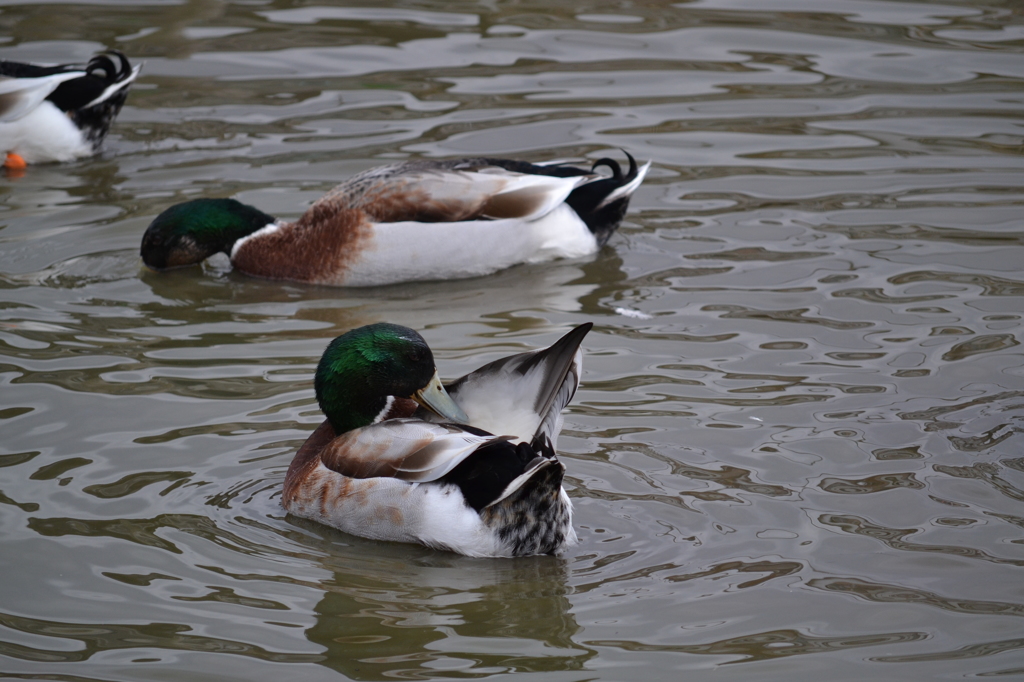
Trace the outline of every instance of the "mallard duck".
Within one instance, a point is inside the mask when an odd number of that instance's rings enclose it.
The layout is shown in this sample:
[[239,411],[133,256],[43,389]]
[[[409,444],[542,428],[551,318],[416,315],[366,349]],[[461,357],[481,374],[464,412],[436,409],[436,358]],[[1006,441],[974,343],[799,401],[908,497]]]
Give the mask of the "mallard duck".
[[330,342],[317,367],[314,382],[317,399],[326,419],[297,451],[286,474],[282,502],[287,511],[365,538],[415,543],[472,556],[506,557],[553,553],[576,542],[571,503],[561,485],[565,469],[553,450],[562,421],[561,412],[575,394],[581,371],[580,343],[593,324],[577,326],[550,347],[498,359],[444,387],[439,380],[430,348],[414,329],[381,322],[351,331]]
[[[404,281],[454,279],[485,275],[516,264],[579,257],[596,252],[619,226],[631,197],[643,179],[651,163],[639,168],[629,154],[629,170],[625,175],[616,160],[600,158],[589,170],[563,164],[539,165],[507,159],[473,158],[443,161],[410,161],[368,170],[344,182],[316,201],[296,222],[286,223],[233,199],[198,199],[172,206],[156,217],[143,235],[140,253],[146,266],[159,270],[195,264],[221,251],[229,255],[234,268],[253,276],[335,286],[374,286]],[[595,172],[603,165],[611,170],[610,177]]]
[[70,160],[91,155],[97,151],[124,102],[131,84],[139,73],[140,66],[132,67],[120,51],[110,50],[93,57],[87,65],[75,64],[45,66],[0,60],[0,151],[6,154],[4,165],[9,168],[22,168],[28,163]]

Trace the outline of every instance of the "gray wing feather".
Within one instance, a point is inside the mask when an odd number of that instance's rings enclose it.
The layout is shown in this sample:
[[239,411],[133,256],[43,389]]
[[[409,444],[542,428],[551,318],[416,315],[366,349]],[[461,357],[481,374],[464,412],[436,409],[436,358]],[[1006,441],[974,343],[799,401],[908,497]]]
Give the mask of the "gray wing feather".
[[350,431],[335,437],[320,453],[321,462],[328,468],[351,478],[391,477],[409,481],[426,482],[439,479],[449,472],[482,445],[500,439],[495,436],[482,436],[470,433],[453,424],[437,424],[414,419],[393,419]]
[[538,434],[545,434],[554,445],[558,434],[561,413],[573,397],[579,384],[582,368],[582,353],[579,349],[583,339],[592,327],[591,322],[577,327],[547,348],[505,357],[488,364],[446,386],[449,393],[470,415],[489,398],[496,402],[508,400],[513,395],[516,403],[531,406],[535,416],[530,432],[511,434],[525,441],[532,441]]
[[0,77],[0,122],[12,122],[26,115],[40,105],[62,82],[83,76],[85,73],[81,71],[71,71],[38,78],[10,78]]

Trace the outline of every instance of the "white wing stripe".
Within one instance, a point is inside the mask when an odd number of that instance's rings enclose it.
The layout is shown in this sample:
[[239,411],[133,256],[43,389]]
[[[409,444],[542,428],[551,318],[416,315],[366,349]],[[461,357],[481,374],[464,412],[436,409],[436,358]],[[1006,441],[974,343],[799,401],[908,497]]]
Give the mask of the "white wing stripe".
[[639,187],[653,162],[649,161],[638,170],[636,178],[630,182],[622,186],[617,188],[612,192],[596,207],[600,208],[621,198],[630,196]]
[[134,81],[141,69],[141,65],[137,65],[132,70],[130,76],[109,86],[97,97],[86,105],[84,108],[88,108],[104,102],[114,94],[127,87]]

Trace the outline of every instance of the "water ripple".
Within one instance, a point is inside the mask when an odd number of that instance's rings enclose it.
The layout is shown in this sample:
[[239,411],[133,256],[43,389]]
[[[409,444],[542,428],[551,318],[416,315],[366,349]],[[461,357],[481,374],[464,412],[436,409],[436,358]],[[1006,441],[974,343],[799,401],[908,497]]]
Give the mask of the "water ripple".
[[[119,48],[144,67],[99,156],[0,177],[0,586],[3,675],[16,679],[109,680],[126,675],[183,680],[482,678],[511,673],[542,679],[617,679],[634,667],[652,678],[698,677],[737,661],[748,678],[836,679],[1020,675],[1019,603],[1024,491],[1021,332],[1023,319],[1020,22],[1010,5],[862,0],[700,0],[682,3],[377,3],[367,7],[111,0],[4,1],[0,58],[52,63],[85,60],[103,47]],[[287,515],[280,506],[281,482],[292,455],[321,417],[310,384],[316,361],[330,337],[378,320],[420,329],[449,380],[495,358],[548,344],[571,326],[591,320],[581,384],[558,442],[581,544],[562,556],[493,562],[358,538]],[[246,278],[221,255],[199,267],[159,273],[140,267],[137,244],[146,225],[169,205],[192,198],[230,196],[291,220],[342,178],[391,161],[481,154],[589,164],[622,149],[653,164],[619,231],[594,257],[514,268],[480,279],[349,291]]]

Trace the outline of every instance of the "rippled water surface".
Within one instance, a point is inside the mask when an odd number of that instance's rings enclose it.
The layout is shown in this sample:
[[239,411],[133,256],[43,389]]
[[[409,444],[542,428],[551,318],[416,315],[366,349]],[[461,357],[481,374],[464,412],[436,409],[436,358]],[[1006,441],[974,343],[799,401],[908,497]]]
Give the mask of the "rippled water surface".
[[[109,45],[146,65],[99,157],[0,179],[0,677],[63,680],[355,680],[480,678],[518,672],[526,679],[915,680],[1024,675],[1024,389],[1021,316],[1024,312],[1024,16],[1017,1],[897,2],[882,0],[699,0],[692,2],[325,2],[298,0],[0,3],[0,59],[78,61]],[[312,392],[311,371],[330,337],[381,319],[421,329],[448,379],[499,356],[550,343],[572,325],[591,320],[584,374],[560,441],[581,544],[561,557],[478,561],[406,545],[365,541],[285,515],[278,502],[290,456],[321,419]],[[157,275],[139,267],[142,230],[163,207],[196,196],[231,196],[291,218],[342,177],[391,160],[476,154],[585,161],[620,155],[619,147],[654,165],[619,234],[593,259],[517,268],[477,280],[347,291],[268,282],[234,274],[224,258],[190,270]]]

